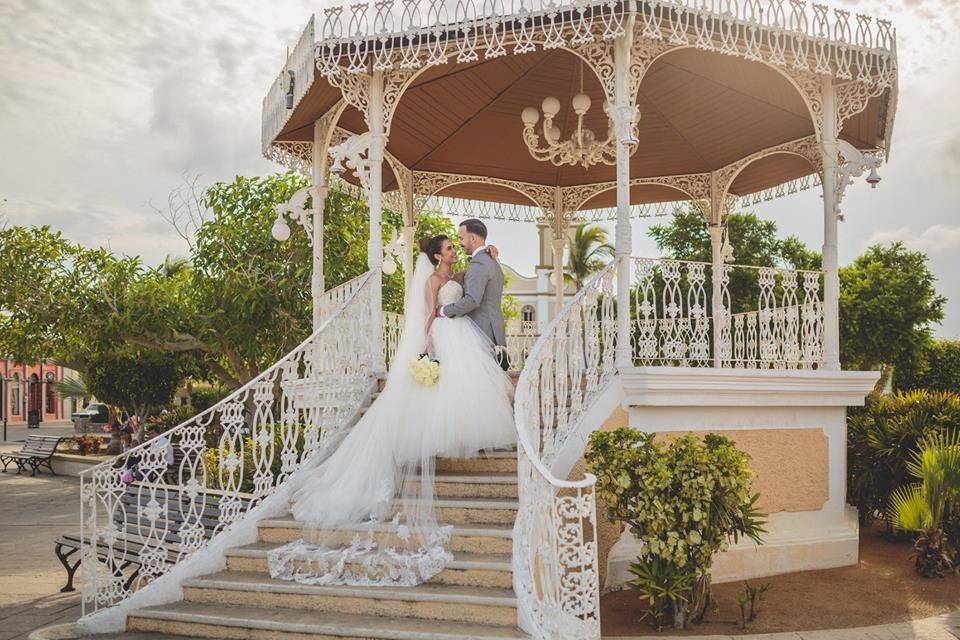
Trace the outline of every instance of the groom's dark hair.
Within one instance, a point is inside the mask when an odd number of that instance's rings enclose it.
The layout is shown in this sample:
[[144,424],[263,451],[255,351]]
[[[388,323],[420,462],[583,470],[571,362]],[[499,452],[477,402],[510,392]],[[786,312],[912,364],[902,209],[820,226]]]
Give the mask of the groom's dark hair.
[[485,224],[478,219],[469,219],[462,222],[459,226],[465,227],[468,232],[476,235],[486,241],[487,235],[487,229]]

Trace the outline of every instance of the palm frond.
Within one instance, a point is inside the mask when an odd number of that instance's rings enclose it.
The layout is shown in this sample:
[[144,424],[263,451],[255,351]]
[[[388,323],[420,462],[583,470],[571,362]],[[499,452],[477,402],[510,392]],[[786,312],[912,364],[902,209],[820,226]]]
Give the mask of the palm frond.
[[924,531],[934,526],[932,515],[923,486],[918,483],[900,487],[891,494],[888,510],[888,520],[896,528],[907,531]]
[[66,378],[61,381],[57,381],[53,385],[54,390],[63,397],[74,398],[83,398],[90,395],[83,381],[77,378]]

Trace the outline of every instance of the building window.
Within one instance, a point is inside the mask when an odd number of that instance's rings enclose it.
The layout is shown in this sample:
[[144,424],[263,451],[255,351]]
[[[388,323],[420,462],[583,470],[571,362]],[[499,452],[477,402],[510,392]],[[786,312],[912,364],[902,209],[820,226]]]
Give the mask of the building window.
[[21,416],[21,405],[22,401],[21,392],[22,394],[19,375],[15,373],[13,377],[12,386],[12,415]]
[[533,322],[535,319],[535,311],[534,307],[530,305],[527,305],[522,308],[521,314],[521,318],[523,322]]
[[46,413],[51,414],[55,414],[55,406],[56,402],[54,386],[55,376],[53,372],[48,372],[45,377],[46,385]]

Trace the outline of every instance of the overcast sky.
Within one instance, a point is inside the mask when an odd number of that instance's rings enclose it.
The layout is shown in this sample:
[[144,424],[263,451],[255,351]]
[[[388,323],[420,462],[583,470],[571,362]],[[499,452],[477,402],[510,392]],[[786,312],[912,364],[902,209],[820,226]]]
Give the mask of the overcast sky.
[[[324,3],[293,0],[262,2],[119,0],[0,0],[0,201],[0,214],[13,224],[49,224],[87,245],[103,245],[157,264],[168,254],[185,254],[184,241],[153,211],[186,176],[200,174],[202,183],[277,170],[260,156],[260,101],[310,14],[321,10]],[[848,189],[840,232],[840,262],[849,262],[872,242],[898,240],[928,253],[941,290],[950,300],[941,335],[960,336],[960,119],[956,116],[960,99],[960,0],[831,0],[850,10],[892,19],[897,28],[900,63],[900,97],[890,163],[881,169],[882,184],[873,191],[861,181]],[[817,192],[812,191],[760,206],[757,213],[776,220],[782,232],[796,234],[815,248],[822,242],[822,209]],[[535,233],[528,225],[492,224],[492,238],[504,248],[504,261],[529,274],[536,259]],[[649,220],[635,225],[636,250],[651,256],[652,244],[643,236]]]

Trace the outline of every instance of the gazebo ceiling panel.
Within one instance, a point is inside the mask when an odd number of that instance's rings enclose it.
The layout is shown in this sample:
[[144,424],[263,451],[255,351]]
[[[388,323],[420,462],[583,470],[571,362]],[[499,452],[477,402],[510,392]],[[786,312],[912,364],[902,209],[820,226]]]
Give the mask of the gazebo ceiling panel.
[[[654,184],[646,185],[632,185],[630,189],[631,204],[642,204],[683,201],[691,198],[684,192],[667,186]],[[585,209],[592,209],[611,208],[616,206],[616,190],[612,188],[600,193],[586,201],[580,208]]]
[[747,165],[736,177],[730,187],[730,194],[738,196],[742,196],[765,190],[771,186],[806,176],[814,173],[815,169],[807,159],[794,154],[784,153],[779,153],[761,158]]
[[[466,64],[451,63],[426,69],[413,80],[398,102],[392,120],[387,150],[411,170],[487,177],[552,186],[569,186],[614,181],[615,167],[607,165],[560,167],[533,159],[523,141],[520,113],[527,106],[539,107],[545,96],[558,97],[562,106],[555,120],[566,139],[574,132],[577,121],[570,102],[582,90],[591,97],[592,105],[583,123],[601,139],[606,136],[608,123],[602,107],[605,98],[598,80],[574,53],[562,50],[541,50],[523,55],[513,55]],[[693,48],[670,51],[652,64],[641,83],[638,96],[638,149],[631,157],[631,179],[712,172],[761,150],[814,134],[813,123],[801,94],[782,73],[764,64]],[[319,76],[286,125],[283,139],[310,139],[310,123],[336,102],[340,93]],[[736,187],[744,192],[766,189],[810,173],[808,166],[800,173],[795,162],[774,162],[750,170]],[[884,120],[881,99],[872,99],[865,112],[846,120],[843,136],[864,147],[875,145]],[[348,107],[338,124],[353,133],[367,130],[360,112]],[[471,197],[496,201],[507,193],[473,182]],[[396,188],[392,172],[385,173],[384,189]]]
[[472,183],[468,182],[452,186],[441,190],[435,195],[443,197],[455,198],[467,200],[475,200],[488,201],[536,207],[537,205],[530,198],[516,190],[505,186],[493,184]]

